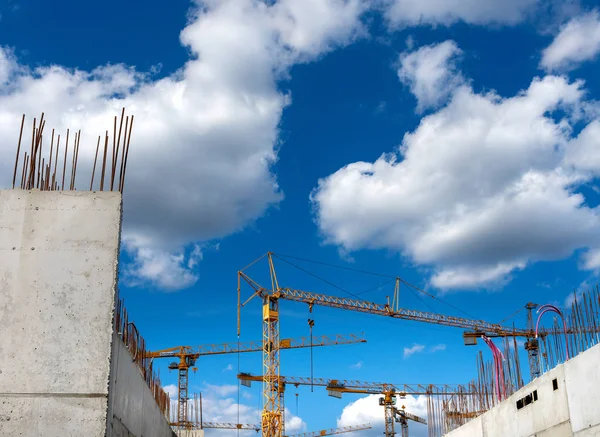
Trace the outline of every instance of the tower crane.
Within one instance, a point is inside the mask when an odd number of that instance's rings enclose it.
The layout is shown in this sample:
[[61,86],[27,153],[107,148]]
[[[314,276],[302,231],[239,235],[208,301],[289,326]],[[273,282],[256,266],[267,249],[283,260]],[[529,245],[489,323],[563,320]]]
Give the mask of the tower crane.
[[[342,393],[381,394],[385,397],[380,399],[380,405],[385,406],[386,420],[386,437],[392,437],[394,428],[395,413],[392,408],[395,404],[395,396],[404,397],[408,394],[413,395],[449,395],[458,394],[465,395],[470,393],[457,386],[448,385],[418,384],[393,384],[352,380],[342,380],[317,378],[295,377],[278,376],[275,383],[279,405],[284,406],[284,396],[286,385],[306,385],[326,387],[330,396],[341,398]],[[242,385],[250,387],[252,382],[266,382],[265,375],[252,375],[248,373],[241,373],[237,375]],[[282,436],[283,434],[284,426],[282,422]],[[390,416],[391,423],[387,423]]]
[[[395,429],[394,422],[400,422],[402,429],[402,437],[408,437],[408,427],[407,420],[413,420],[420,423],[426,424],[426,420],[403,410],[405,406],[400,410],[395,407],[396,403],[396,387],[392,384],[374,384],[369,388],[356,388],[348,387],[343,383],[337,381],[330,383],[327,387],[328,394],[333,397],[341,398],[343,393],[370,394],[379,394],[384,395],[379,398],[379,405],[384,407],[384,413],[385,433],[386,437],[395,437]],[[405,396],[406,392],[400,392],[401,397]]]
[[326,436],[359,431],[362,430],[371,429],[370,424],[364,424],[362,425],[356,425],[337,428],[327,429],[322,430],[318,431],[309,432],[294,434],[286,437],[322,437]]
[[418,423],[426,424],[426,421],[420,417],[405,411],[405,407],[403,405],[401,409],[394,408],[395,418],[396,422],[400,423],[401,427],[401,437],[409,437],[408,430],[408,420],[414,421]]
[[[190,367],[194,372],[197,359],[202,356],[249,352],[260,352],[271,347],[263,347],[263,341],[249,341],[251,342],[201,345],[196,347],[186,346],[180,346],[154,351],[146,352],[145,357],[150,358],[176,358],[180,361],[169,364],[169,369],[178,371],[178,401],[177,422],[170,425],[182,428],[191,427],[191,422],[187,419],[188,411],[188,375]],[[347,335],[328,335],[318,336],[311,339],[307,337],[284,339],[278,342],[278,349],[292,349],[350,344],[367,342],[363,334],[351,334]]]
[[[489,337],[500,336],[518,336],[532,339],[536,336],[531,330],[510,328],[480,320],[476,320],[414,310],[398,308],[400,278],[396,280],[393,303],[379,304],[363,300],[337,297],[280,286],[273,261],[273,253],[269,252],[266,256],[268,260],[271,284],[271,288],[265,288],[242,271],[238,271],[238,336],[240,332],[240,309],[255,297],[262,298],[263,343],[273,345],[273,348],[263,348],[263,365],[264,373],[263,396],[264,401],[261,422],[263,437],[283,437],[283,412],[277,387],[280,373],[279,364],[279,300],[284,299],[308,304],[310,312],[315,305],[337,308],[399,319],[418,321],[468,329],[480,336],[485,334]],[[242,280],[253,289],[253,293],[245,302],[241,302],[241,288]]]

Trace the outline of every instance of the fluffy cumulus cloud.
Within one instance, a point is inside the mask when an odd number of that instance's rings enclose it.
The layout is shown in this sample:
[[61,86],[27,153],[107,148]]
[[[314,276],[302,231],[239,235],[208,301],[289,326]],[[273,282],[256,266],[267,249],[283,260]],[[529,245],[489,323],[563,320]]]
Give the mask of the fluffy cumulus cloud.
[[412,93],[417,99],[417,111],[421,112],[428,108],[436,108],[448,98],[452,91],[462,84],[464,80],[456,65],[458,59],[462,52],[454,41],[449,40],[442,43],[421,47],[417,50],[410,52],[406,52],[400,55],[400,66],[398,70],[398,75],[402,83],[409,87]]
[[[370,424],[372,428],[367,430],[358,431],[351,433],[355,436],[360,437],[380,437],[384,432],[384,409],[379,404],[380,395],[369,395],[360,398],[345,406],[340,416],[337,420],[337,426],[340,427],[356,425]],[[422,418],[427,419],[427,401],[425,397],[406,396],[404,399],[397,398],[397,408],[404,406],[406,411]],[[419,423],[409,422],[409,435],[412,437],[424,437],[428,435],[427,426]],[[400,425],[396,423],[396,431],[399,436],[400,433]]]
[[597,263],[597,251],[600,246],[600,209],[588,204],[579,187],[593,182],[600,174],[600,163],[597,158],[600,142],[596,103],[587,101],[583,82],[569,82],[565,77],[548,76],[533,79],[528,88],[511,97],[502,97],[492,92],[481,95],[466,85],[457,88],[447,106],[423,118],[415,131],[406,133],[399,148],[373,162],[355,162],[320,180],[311,195],[319,228],[327,242],[337,245],[346,252],[367,248],[385,248],[397,251],[413,262],[431,268],[430,284],[441,289],[486,287],[495,286],[510,278],[511,273],[537,260],[554,260],[570,256],[577,249],[590,249],[584,263],[584,268],[593,268]]
[[495,0],[386,0],[386,15],[392,27],[401,27],[417,25],[450,25],[460,21],[470,24],[481,25],[514,25],[524,20],[537,6],[537,0],[507,0],[502,2]]
[[575,17],[565,24],[553,41],[542,53],[542,58],[540,64],[541,67],[547,70],[570,69],[575,67],[585,61],[596,58],[600,52],[600,10],[594,9],[588,13]]
[[[82,189],[89,180],[98,135],[112,128],[112,120],[122,107],[135,116],[125,191],[124,237],[136,263],[129,273],[141,280],[155,281],[160,287],[175,288],[191,285],[198,278],[194,270],[198,259],[183,250],[191,243],[217,238],[234,232],[262,215],[267,208],[281,200],[282,195],[271,167],[277,160],[278,127],[283,110],[290,102],[290,96],[280,91],[276,85],[294,63],[310,61],[338,46],[346,44],[364,33],[360,18],[364,9],[363,0],[282,0],[275,2],[252,0],[211,0],[198,3],[179,39],[190,51],[190,59],[174,74],[160,79],[125,65],[100,66],[90,71],[66,68],[58,65],[30,68],[20,64],[9,48],[0,48],[0,182],[5,187],[12,184],[12,167],[21,114],[27,114],[29,122],[44,110],[48,126],[56,128],[64,137],[67,127],[83,130],[77,175]],[[46,128],[45,142],[50,138]]]

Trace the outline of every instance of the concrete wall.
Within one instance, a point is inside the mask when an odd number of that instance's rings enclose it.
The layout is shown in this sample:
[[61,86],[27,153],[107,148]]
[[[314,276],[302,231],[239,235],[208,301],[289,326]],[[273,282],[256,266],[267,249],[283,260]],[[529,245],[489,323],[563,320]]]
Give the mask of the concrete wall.
[[[107,433],[107,412],[111,398],[111,412],[117,411],[112,394],[126,392],[133,385],[145,401],[147,397],[137,381],[124,364],[111,363],[111,351],[120,363],[128,363],[121,344],[113,341],[113,317],[117,279],[121,218],[121,195],[113,192],[52,192],[6,190],[0,192],[0,436],[47,437],[104,437]],[[162,414],[156,416],[148,402],[144,402],[143,418],[152,426],[162,421],[157,429],[163,429],[167,421]],[[110,381],[111,395],[109,397],[109,375],[119,376],[123,371],[126,376]],[[171,432],[160,434],[144,434],[144,437],[160,436],[171,437]],[[140,411],[131,409],[132,421]]]
[[109,420],[107,437],[176,437],[165,417],[160,410],[153,397],[150,389],[145,382],[139,369],[133,361],[129,352],[120,339],[115,335],[113,342],[108,416]]
[[120,232],[121,200],[119,193],[49,192],[9,190],[0,192],[0,418],[0,435],[43,436],[81,436],[83,429],[88,436],[103,436],[105,432],[113,314]]
[[[576,436],[581,437],[600,436],[600,366],[600,345],[597,345],[565,363],[554,368],[541,376],[483,415],[446,435],[450,437],[503,437],[507,436],[522,437],[553,437]],[[537,400],[518,409],[517,401],[536,390]],[[554,389],[553,380],[557,381],[558,389]]]

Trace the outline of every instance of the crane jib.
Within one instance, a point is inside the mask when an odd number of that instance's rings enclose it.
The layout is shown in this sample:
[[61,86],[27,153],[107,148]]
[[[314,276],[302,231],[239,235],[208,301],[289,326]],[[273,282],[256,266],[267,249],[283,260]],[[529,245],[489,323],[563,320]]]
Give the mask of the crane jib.
[[401,309],[394,311],[386,304],[379,304],[362,300],[331,296],[288,288],[279,288],[274,291],[263,288],[257,293],[263,297],[271,297],[285,299],[315,305],[319,305],[396,318],[464,328],[484,333],[509,333],[519,336],[531,336],[531,332],[527,330],[509,328],[504,326],[483,321],[450,316],[415,310]]

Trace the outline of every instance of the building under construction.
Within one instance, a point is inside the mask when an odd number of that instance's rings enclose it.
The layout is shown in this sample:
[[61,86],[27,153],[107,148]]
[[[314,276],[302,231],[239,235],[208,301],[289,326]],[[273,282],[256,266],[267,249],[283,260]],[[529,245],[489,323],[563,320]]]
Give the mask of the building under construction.
[[[527,304],[529,323],[522,327],[508,327],[483,321],[399,308],[399,285],[412,286],[396,277],[393,300],[380,303],[303,291],[282,283],[276,268],[278,257],[270,252],[260,259],[271,281],[263,285],[244,269],[238,272],[238,321],[249,301],[261,300],[263,339],[253,342],[192,347],[177,345],[165,350],[151,350],[118,295],[118,277],[123,198],[134,117],[120,113],[111,127],[113,134],[98,138],[90,180],[77,180],[81,132],[75,133],[69,144],[69,135],[48,134],[43,115],[26,130],[23,116],[17,147],[12,186],[0,193],[0,436],[108,436],[162,437],[202,435],[204,429],[244,429],[258,431],[265,437],[285,437],[284,403],[286,386],[310,385],[333,397],[342,397],[344,393],[380,394],[381,418],[387,436],[408,436],[411,423],[426,423],[429,436],[600,436],[600,408],[596,402],[596,389],[600,383],[599,359],[600,297],[598,289],[576,296],[569,312],[550,305]],[[465,344],[486,343],[493,357],[488,363],[480,352],[473,360],[473,380],[460,385],[405,385],[393,383],[287,376],[279,355],[285,349],[347,345],[367,341],[361,334],[279,339],[279,302],[283,299],[312,307],[323,306],[401,320],[410,320],[463,329]],[[200,356],[244,352],[262,353],[263,375],[238,374],[241,385],[262,384],[263,400],[260,424],[223,424],[203,421],[201,397],[189,393],[188,373]],[[174,408],[153,367],[154,359],[169,358],[178,375],[178,392]],[[396,399],[407,395],[424,396],[427,400],[427,417],[419,417],[403,409]],[[307,437],[331,435],[368,429],[373,423],[301,435]],[[553,329],[538,329],[539,318],[549,311],[557,315]],[[521,363],[519,349],[525,347],[528,362]]]

